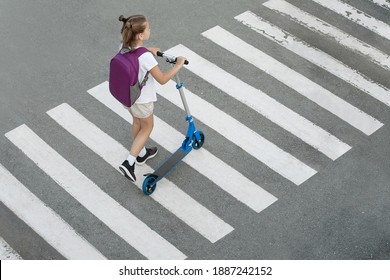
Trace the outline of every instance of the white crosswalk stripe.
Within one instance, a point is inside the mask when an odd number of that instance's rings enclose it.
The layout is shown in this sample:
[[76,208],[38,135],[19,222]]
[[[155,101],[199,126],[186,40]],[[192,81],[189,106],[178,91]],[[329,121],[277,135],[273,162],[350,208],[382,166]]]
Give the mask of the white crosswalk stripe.
[[236,17],[236,19],[242,22],[260,34],[285,47],[316,65],[317,65],[361,90],[389,106],[390,106],[390,91],[385,87],[374,82],[346,65],[323,52],[322,51],[311,46],[290,34],[286,31],[278,28],[265,20],[248,11]]
[[20,255],[1,237],[0,238],[0,260],[18,260],[22,259]]
[[[155,200],[201,234],[212,242],[216,242],[234,229],[233,228],[186,194],[170,181],[165,178],[159,181],[159,186],[151,196]],[[128,150],[81,115],[67,104],[63,104],[47,112],[49,115],[63,127],[101,157],[112,166],[117,169],[119,165],[128,155]],[[137,186],[142,189],[143,174],[153,173],[153,169],[146,165],[136,167]]]
[[[56,182],[93,214],[143,255],[149,259],[183,259],[187,257],[136,217],[104,192],[77,169],[67,161],[30,129],[25,124],[5,134],[7,138],[20,149],[34,162]],[[46,224],[45,227],[50,227],[50,224]]]
[[[4,166],[0,165],[0,201],[4,204],[43,238],[54,248],[67,259],[104,259],[106,258],[82,237],[68,224],[50,208],[45,205],[41,200],[32,193],[9,172]],[[19,135],[20,138],[27,135]],[[8,135],[12,137],[18,135]],[[0,260],[2,254],[0,251]],[[3,247],[1,243],[0,247]]]
[[369,136],[384,125],[382,123],[320,86],[304,76],[300,74],[242,40],[220,27],[217,26],[207,31],[202,33],[202,35],[221,46],[279,80],[288,86],[338,117]]
[[345,3],[338,0],[311,0],[339,14],[360,25],[376,33],[385,38],[390,40],[390,26],[383,22],[378,20],[371,16]]
[[263,3],[263,5],[277,12],[289,17],[292,20],[312,30],[335,40],[340,44],[356,53],[362,54],[378,65],[390,71],[390,56],[364,42],[347,33],[316,17],[303,11],[295,6],[283,0],[271,0]]
[[[183,161],[201,173],[234,197],[258,213],[276,201],[277,199],[259,186],[255,184],[237,171],[210,153],[205,147],[195,152],[189,154]],[[150,137],[157,142],[171,153],[175,152],[181,144],[185,136],[179,132],[168,124],[158,117],[154,116],[155,126]],[[105,82],[87,91],[94,97],[125,120],[132,123],[132,118],[128,111],[124,110],[123,106],[112,97],[108,88],[108,82]],[[170,86],[174,91],[175,89],[171,82],[165,87],[161,87],[159,91],[163,90],[166,91]],[[170,92],[169,96],[173,96]]]
[[[182,54],[192,61],[186,68],[239,101],[250,107],[310,145],[334,160],[341,156],[352,147],[346,144],[308,120],[296,113],[261,91],[240,80],[182,45],[179,45],[168,50],[168,52],[175,54]],[[202,108],[207,105],[193,94],[189,94],[192,99],[197,99],[198,108]],[[164,94],[161,96],[180,106],[178,102],[168,94]]]

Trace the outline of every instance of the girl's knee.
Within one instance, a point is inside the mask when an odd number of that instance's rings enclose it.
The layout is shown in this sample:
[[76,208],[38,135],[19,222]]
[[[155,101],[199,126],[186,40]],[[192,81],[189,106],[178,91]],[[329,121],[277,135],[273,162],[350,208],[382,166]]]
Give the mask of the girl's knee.
[[141,129],[143,129],[150,132],[152,131],[154,127],[154,123],[152,122],[148,122],[150,123],[145,124],[147,125],[141,126]]
[[140,119],[133,116],[133,125],[140,125],[141,123]]
[[147,129],[145,128],[153,129],[154,125],[154,121],[153,114],[152,115],[146,118],[142,119],[140,119],[141,125],[141,129],[143,128]]

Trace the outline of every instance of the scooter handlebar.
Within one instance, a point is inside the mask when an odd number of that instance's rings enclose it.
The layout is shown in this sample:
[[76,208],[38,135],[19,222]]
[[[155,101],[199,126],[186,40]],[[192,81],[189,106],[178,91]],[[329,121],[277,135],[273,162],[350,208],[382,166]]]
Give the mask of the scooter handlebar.
[[[177,59],[178,58],[172,55],[168,54],[158,51],[157,52],[157,56],[159,56],[165,58],[167,62],[172,63],[176,63]],[[186,59],[184,63],[186,65],[188,65],[189,63]]]

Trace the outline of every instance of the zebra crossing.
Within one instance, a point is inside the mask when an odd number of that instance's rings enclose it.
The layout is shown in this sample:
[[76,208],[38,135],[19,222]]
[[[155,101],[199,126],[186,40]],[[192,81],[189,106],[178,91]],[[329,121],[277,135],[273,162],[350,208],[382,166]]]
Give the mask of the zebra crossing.
[[378,84],[366,77],[362,74],[320,50],[303,42],[299,39],[262,19],[254,14],[249,12],[245,12],[235,18],[262,35],[295,53],[338,77],[346,81],[360,90],[368,94],[389,106],[390,106],[390,99],[389,90],[384,86]]
[[364,55],[364,56],[385,69],[390,70],[390,56],[365,42],[362,41],[350,34],[343,31],[329,23],[322,20],[283,0],[271,0],[264,3],[262,5],[274,11],[287,17],[291,20],[315,32],[333,39],[339,44],[356,53]]
[[339,0],[311,0],[316,3],[337,13],[358,24],[372,31],[385,38],[390,38],[390,31],[389,26],[385,23],[381,21],[376,19],[360,10],[353,7]]
[[[105,192],[98,184],[85,175],[24,123],[3,135],[62,188],[105,225],[147,259],[186,259],[189,255],[165,238]],[[277,101],[268,94],[241,80],[218,65],[201,56],[189,47],[180,44],[167,49],[167,53],[184,56],[191,62],[185,69],[223,92],[234,102],[238,101],[313,148],[333,161],[341,157],[354,147],[330,133],[312,121]],[[382,122],[274,58],[222,27],[216,26],[203,32],[201,36],[213,43],[215,48],[221,48],[242,59],[243,63],[269,75],[317,106],[336,116],[338,121],[345,123],[368,137],[384,126]],[[189,86],[185,93],[195,119],[272,170],[274,176],[279,176],[298,186],[309,180],[319,171],[281,148],[229,114],[204,99]],[[36,196],[0,163],[0,201],[56,250],[67,259],[106,259],[104,252],[100,252],[82,236],[57,213]],[[248,31],[283,47],[326,71],[386,105],[390,107],[390,94],[389,89],[323,51],[304,41],[251,11],[247,11],[235,17],[236,23],[248,27]],[[259,214],[279,199],[260,185],[215,154],[211,153],[206,144],[201,150],[192,153],[182,161],[193,169],[217,186],[222,195],[232,197],[249,211]],[[186,193],[168,177],[161,181],[158,188],[150,197],[150,203],[157,203],[186,225],[188,231],[195,231],[209,243],[217,243],[234,231],[234,223],[220,217]],[[80,141],[85,148],[96,154],[115,170],[129,152],[125,147],[66,102],[47,111],[47,117],[55,121],[57,128],[68,132],[69,141]],[[282,15],[321,36],[326,36],[352,52],[359,53],[385,71],[390,71],[390,56],[385,53],[325,22],[283,0],[271,0],[261,4],[277,14]],[[312,0],[324,8],[346,17],[354,24],[358,24],[379,36],[390,40],[390,26],[341,1],[335,0]],[[165,120],[156,115],[154,129],[150,138],[169,153],[173,153],[181,144],[184,135]],[[132,124],[131,115],[110,95],[107,80],[86,91],[92,98],[115,113],[117,117]],[[171,93],[175,88],[175,83],[171,81],[158,88],[159,98],[183,110],[180,99]],[[136,168],[137,187],[142,188],[143,174],[151,173],[152,167],[146,165]],[[371,0],[376,4],[385,9],[390,7],[387,1]],[[0,236],[0,247],[9,248]]]
[[[1,201],[20,218],[24,221],[65,257],[71,259],[75,258],[80,259],[104,259],[106,258],[85,240],[53,211],[34,195],[14,177],[0,164],[0,174],[1,182],[0,186],[1,196]],[[20,139],[27,135],[19,135]],[[36,152],[40,153],[40,149],[35,149]],[[18,135],[14,135],[17,142]],[[23,128],[28,129],[24,125]]]
[[383,124],[339,97],[283,64],[261,51],[252,46],[220,27],[217,26],[203,33],[204,36],[224,48],[237,55],[242,57],[243,59],[269,74],[296,91],[317,104],[364,133],[370,135],[382,126]]

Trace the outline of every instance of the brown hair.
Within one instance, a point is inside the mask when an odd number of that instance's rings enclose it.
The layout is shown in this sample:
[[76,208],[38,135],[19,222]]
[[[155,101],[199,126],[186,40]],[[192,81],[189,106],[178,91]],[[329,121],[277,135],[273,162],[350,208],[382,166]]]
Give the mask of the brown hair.
[[123,43],[123,47],[127,48],[129,47],[133,47],[136,40],[136,35],[137,35],[144,32],[145,31],[147,19],[144,15],[134,15],[127,18],[125,18],[122,14],[119,18],[119,21],[123,22],[123,25],[121,31]]

